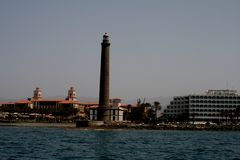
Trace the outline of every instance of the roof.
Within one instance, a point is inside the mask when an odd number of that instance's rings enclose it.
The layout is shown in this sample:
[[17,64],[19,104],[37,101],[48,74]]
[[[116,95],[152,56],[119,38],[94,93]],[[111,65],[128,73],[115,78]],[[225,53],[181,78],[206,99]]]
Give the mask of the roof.
[[12,104],[16,104],[13,102],[0,102],[0,106],[1,105],[7,104],[5,105]]
[[113,98],[110,100],[123,100],[120,98]]
[[81,102],[81,104],[86,105],[98,105],[100,103],[98,102]]
[[95,106],[90,106],[89,109],[96,109],[100,106],[97,105],[93,105]]
[[[108,108],[112,110],[114,109],[118,109],[123,111],[127,111],[127,109],[126,108],[118,107],[116,108]],[[96,109],[100,107],[97,105],[93,105],[95,106],[90,106],[89,109]]]
[[18,104],[29,104],[33,102],[26,100],[22,99],[24,100],[20,100],[14,103]]
[[69,100],[65,100],[58,103],[63,104],[80,104],[80,101],[75,101]]
[[30,101],[33,102],[58,102],[65,101],[65,99],[41,99],[37,100],[34,99]]

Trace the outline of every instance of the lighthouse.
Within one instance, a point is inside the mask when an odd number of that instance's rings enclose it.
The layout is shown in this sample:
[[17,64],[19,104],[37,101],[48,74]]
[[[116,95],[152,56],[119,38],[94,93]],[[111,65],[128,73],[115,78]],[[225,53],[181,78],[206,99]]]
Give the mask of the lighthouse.
[[109,85],[110,79],[110,62],[109,58],[110,50],[110,46],[109,37],[107,33],[106,32],[103,36],[103,40],[101,44],[101,62],[100,75],[100,79],[99,98],[99,104],[97,118],[100,121],[108,121],[110,120],[110,116],[109,99],[109,95],[110,83]]

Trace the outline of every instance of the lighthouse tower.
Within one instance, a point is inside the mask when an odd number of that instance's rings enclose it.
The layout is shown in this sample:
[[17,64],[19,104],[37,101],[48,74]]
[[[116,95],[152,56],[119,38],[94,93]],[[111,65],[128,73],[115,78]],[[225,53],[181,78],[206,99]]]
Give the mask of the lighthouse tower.
[[99,100],[99,105],[97,119],[100,121],[108,121],[110,120],[110,116],[109,99],[109,89],[110,69],[109,67],[110,63],[109,58],[110,46],[109,37],[107,33],[106,32],[103,36],[103,40],[101,44],[101,62],[100,77],[100,81]]

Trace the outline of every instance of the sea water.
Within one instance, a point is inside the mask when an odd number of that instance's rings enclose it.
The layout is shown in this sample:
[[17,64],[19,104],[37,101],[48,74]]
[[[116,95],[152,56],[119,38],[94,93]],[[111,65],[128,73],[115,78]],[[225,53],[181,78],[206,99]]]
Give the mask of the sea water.
[[5,160],[18,160],[47,159],[70,160],[74,159],[93,160],[143,160],[159,160],[163,159],[170,160],[222,160],[240,160],[240,132],[226,132],[220,131],[216,132],[212,131],[178,131],[146,130],[88,130],[39,127],[0,127],[0,159]]

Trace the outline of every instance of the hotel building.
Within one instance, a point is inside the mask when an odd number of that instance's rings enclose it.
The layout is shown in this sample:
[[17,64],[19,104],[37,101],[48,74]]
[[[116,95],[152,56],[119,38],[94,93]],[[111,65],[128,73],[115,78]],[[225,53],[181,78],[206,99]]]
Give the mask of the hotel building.
[[182,119],[194,121],[213,122],[217,122],[231,120],[240,121],[238,120],[240,105],[240,95],[234,90],[209,90],[204,94],[196,94],[184,96],[178,96],[173,98],[173,99],[167,107],[167,108],[164,112],[165,115],[176,120],[184,120]]
[[21,100],[14,102],[5,102],[0,103],[0,108],[3,109],[11,110],[11,108],[14,110],[19,109],[28,108],[33,111],[36,112],[52,113],[64,108],[69,109],[74,109],[72,108],[78,109],[79,112],[84,112],[84,108],[77,99],[76,92],[74,88],[72,87],[68,90],[68,94],[66,98],[64,99],[51,99],[43,98],[42,95],[42,91],[38,86],[33,92],[33,97],[31,98]]
[[[64,109],[64,110],[68,109],[77,109],[78,112],[76,116],[85,117],[89,119],[90,120],[97,120],[97,118],[99,107],[99,103],[97,102],[81,102],[77,100],[77,96],[76,91],[72,86],[68,91],[67,97],[64,99],[51,99],[43,98],[42,90],[38,87],[33,91],[33,97],[28,99],[25,99],[14,102],[0,102],[0,110],[7,110],[12,111],[10,110],[16,111],[16,109],[21,110],[28,108],[29,109],[33,112],[39,113],[42,112],[47,114],[57,112]],[[121,121],[125,120],[124,117],[124,112],[128,111],[123,107],[127,106],[121,103],[122,100],[118,98],[114,98],[116,99],[110,99],[109,102],[109,117],[111,121]]]
[[75,87],[70,87],[69,91],[68,89],[68,94],[66,98],[64,99],[43,99],[42,97],[42,93],[41,89],[37,87],[34,91],[34,95],[30,100],[29,98],[30,108],[33,109],[37,109],[35,110],[44,109],[50,109],[57,110],[61,107],[68,107],[79,108],[80,104],[79,100],[78,102],[77,99],[76,92],[74,88]]

